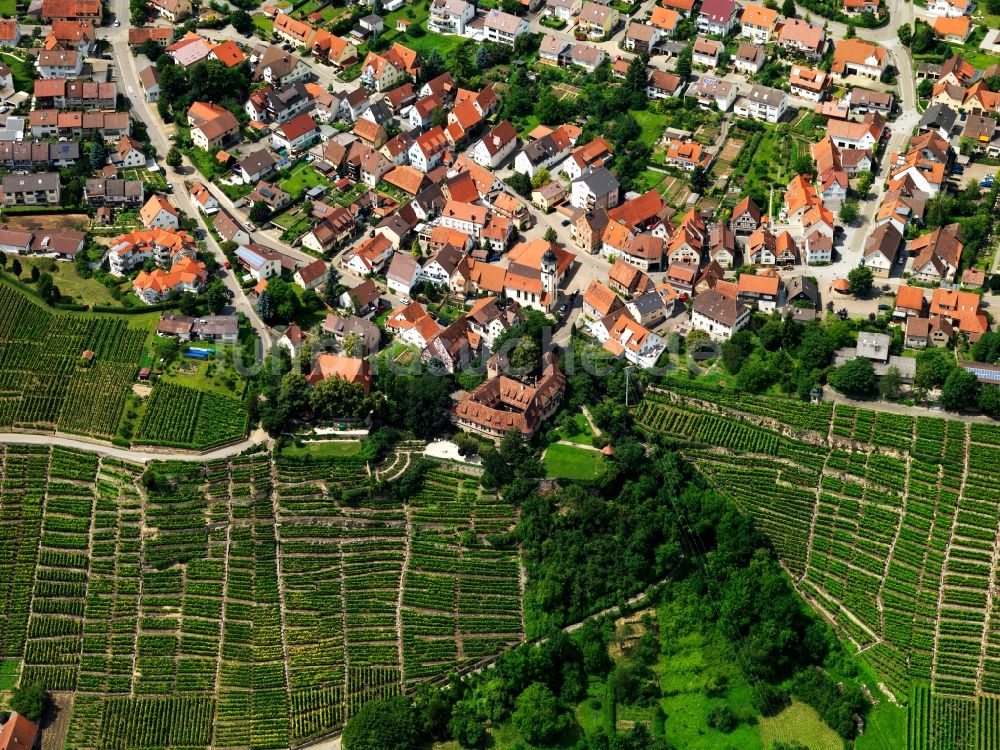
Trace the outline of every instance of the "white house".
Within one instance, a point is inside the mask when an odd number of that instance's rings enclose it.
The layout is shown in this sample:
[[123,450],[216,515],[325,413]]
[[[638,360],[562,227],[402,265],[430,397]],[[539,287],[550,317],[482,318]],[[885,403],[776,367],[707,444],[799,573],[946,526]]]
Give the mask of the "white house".
[[487,12],[484,24],[485,40],[493,42],[513,46],[516,39],[529,31],[528,21],[523,18],[496,9],[492,9]]
[[154,194],[140,210],[139,215],[140,221],[146,229],[156,228],[165,229],[165,228],[178,229],[179,225],[178,211],[161,195]]
[[430,14],[427,24],[429,30],[439,33],[465,36],[467,24],[475,18],[475,6],[463,0],[433,0],[430,9]]
[[271,147],[277,149],[285,149],[289,154],[299,152],[305,149],[319,137],[319,130],[316,124],[308,113],[302,113],[291,120],[279,126],[273,133],[271,139]]
[[249,245],[242,245],[236,249],[236,255],[239,262],[258,281],[280,275],[281,271],[281,259],[278,254],[262,246],[253,243]]
[[471,149],[470,154],[473,161],[481,166],[494,169],[504,162],[516,148],[518,143],[516,131],[508,120],[504,120],[493,128]]
[[201,182],[197,182],[192,185],[189,193],[192,200],[201,212],[207,215],[211,215],[215,213],[219,210],[219,203],[206,186]]
[[935,18],[939,17],[956,18],[965,15],[970,15],[975,11],[976,3],[971,0],[929,0],[922,14]]
[[734,111],[737,115],[771,123],[778,123],[787,111],[788,97],[786,92],[777,89],[759,85],[754,85],[748,94],[737,101]]
[[741,329],[748,323],[751,313],[750,308],[737,300],[725,296],[713,290],[708,290],[702,292],[695,297],[691,313],[691,323],[694,328],[705,331],[713,340],[722,341],[728,340],[733,334]]

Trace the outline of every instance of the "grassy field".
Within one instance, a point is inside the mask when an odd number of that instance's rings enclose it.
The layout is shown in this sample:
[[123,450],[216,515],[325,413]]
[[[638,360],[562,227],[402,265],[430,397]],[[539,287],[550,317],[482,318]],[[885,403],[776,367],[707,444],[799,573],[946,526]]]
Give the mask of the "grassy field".
[[637,110],[632,112],[640,126],[642,130],[640,138],[644,143],[651,146],[662,136],[663,132],[667,125],[669,118],[664,115],[658,114],[649,110],[641,111]]
[[[749,722],[742,722],[728,735],[706,726],[706,716],[714,705],[721,702],[728,704],[737,716],[746,716],[754,713],[750,703],[750,688],[744,676],[733,661],[726,645],[697,632],[690,632],[665,644],[666,653],[661,659],[657,668],[664,699],[660,702],[667,717],[665,723],[666,734],[676,746],[696,750],[714,750],[723,746],[751,750],[763,747],[757,729]],[[619,708],[619,717],[639,719],[626,708]],[[727,685],[720,691],[709,690],[709,685]]]
[[560,438],[563,440],[584,445],[593,445],[593,434],[589,424],[586,418],[581,412],[573,416],[573,429],[559,429]]
[[[14,56],[7,54],[0,54],[0,58],[11,70],[15,90],[19,91],[32,92],[34,76],[31,64]],[[14,0],[0,0],[0,14],[8,16],[13,14],[13,8],[9,11],[5,10],[7,2],[13,5]]]
[[296,200],[301,198],[308,189],[322,185],[330,188],[331,182],[319,174],[311,164],[301,161],[293,167],[287,177],[280,179],[278,184]]
[[843,750],[844,742],[839,735],[823,722],[814,708],[798,701],[793,701],[790,705],[774,717],[760,717],[759,722],[760,737],[765,747],[769,747],[776,741],[792,742],[797,741],[812,750]]
[[259,37],[267,41],[271,39],[273,32],[273,21],[260,14],[254,14],[252,18],[254,25],[255,31]]
[[546,450],[544,462],[548,475],[552,477],[582,480],[589,480],[594,478],[599,474],[603,458],[602,454],[597,451],[560,444],[552,444]]
[[121,303],[114,299],[110,290],[94,278],[86,279],[80,277],[73,262],[60,262],[47,258],[19,257],[23,270],[21,279],[26,281],[29,277],[31,267],[38,267],[40,271],[48,272],[52,275],[53,281],[63,295],[78,304],[120,306]]
[[281,456],[292,457],[330,458],[356,455],[361,450],[361,442],[350,440],[329,440],[327,441],[305,442],[300,446],[296,445],[289,445],[282,450]]
[[19,669],[19,660],[15,659],[4,659],[0,661],[0,692],[6,692],[11,690],[16,686]]

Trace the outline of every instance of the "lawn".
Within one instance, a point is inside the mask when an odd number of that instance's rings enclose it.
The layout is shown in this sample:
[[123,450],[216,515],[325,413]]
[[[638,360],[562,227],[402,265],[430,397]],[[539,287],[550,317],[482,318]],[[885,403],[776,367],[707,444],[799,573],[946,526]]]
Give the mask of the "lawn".
[[361,449],[361,441],[337,440],[326,440],[324,441],[306,441],[300,445],[288,445],[282,451],[282,455],[294,457],[328,458],[350,456],[356,455]]
[[121,306],[120,302],[114,299],[110,290],[94,278],[86,279],[80,277],[73,262],[62,262],[47,258],[19,257],[23,269],[22,280],[26,281],[29,277],[31,267],[38,267],[40,271],[51,273],[53,281],[64,297],[69,297],[74,303],[90,305],[115,306]]
[[[34,87],[34,72],[31,64],[13,56],[8,54],[0,54],[0,59],[11,69],[15,90],[19,91],[32,92]],[[0,2],[8,2],[8,0],[0,0]],[[0,11],[5,15],[8,15],[5,11]]]
[[263,40],[268,41],[272,38],[273,32],[273,21],[260,14],[254,14],[252,18],[257,35]]
[[5,659],[0,662],[0,691],[5,692],[11,691],[17,683],[19,667],[19,660],[15,659]]
[[[232,347],[218,344],[214,345],[196,342],[191,345],[200,348],[216,348],[216,357],[205,361],[183,357],[181,353],[164,371],[162,376],[165,381],[207,392],[212,392],[222,395],[239,398],[243,389],[243,383],[234,370],[232,362]],[[182,345],[181,352],[187,347]]]
[[546,449],[544,463],[547,473],[551,477],[579,480],[590,480],[596,478],[600,471],[604,456],[599,452],[588,449],[559,444],[552,444]]
[[777,741],[791,742],[795,741],[804,745],[812,750],[843,750],[844,742],[838,734],[821,720],[816,710],[804,703],[795,700],[775,717],[760,717],[759,722],[760,735],[765,747],[769,747]]
[[666,115],[661,115],[647,109],[648,110],[633,110],[632,113],[635,117],[642,130],[640,137],[641,141],[652,147],[662,135],[670,118]]
[[223,169],[219,164],[214,155],[201,149],[193,147],[181,150],[192,162],[196,168],[206,180],[211,181],[217,176],[221,176]]
[[330,188],[332,183],[316,171],[312,164],[301,161],[292,168],[287,176],[278,180],[278,184],[291,195],[294,201],[300,200],[307,190],[320,185]]
[[582,413],[578,413],[573,416],[572,429],[562,428],[559,431],[560,439],[570,442],[593,446],[593,434],[586,418]]

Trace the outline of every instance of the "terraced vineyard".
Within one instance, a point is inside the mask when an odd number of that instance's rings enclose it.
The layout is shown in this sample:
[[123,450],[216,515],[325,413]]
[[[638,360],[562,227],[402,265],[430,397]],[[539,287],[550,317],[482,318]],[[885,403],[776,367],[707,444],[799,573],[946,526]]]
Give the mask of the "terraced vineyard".
[[[22,428],[46,429],[109,438],[116,434],[149,332],[131,325],[120,318],[53,312],[11,288],[0,283],[0,431]],[[169,446],[202,450],[243,438],[247,432],[248,414],[241,400],[165,382],[156,383],[138,428],[136,444]],[[81,366],[81,354],[88,349],[95,355],[87,367]]]
[[[91,435],[109,437],[116,431],[128,390],[134,378],[147,332],[130,326],[121,319],[54,313],[7,286],[0,284],[0,430],[15,427],[40,427]],[[79,366],[81,354],[89,349],[96,355],[88,368]]]
[[1000,600],[997,573],[1000,546],[1000,500],[995,481],[1000,465],[1000,427],[852,408],[808,405],[774,399],[749,399],[741,410],[739,398],[728,394],[706,401],[693,389],[679,393],[651,392],[636,410],[636,419],[649,430],[683,443],[682,450],[719,490],[736,501],[770,537],[802,596],[839,629],[883,677],[888,690],[904,701],[911,699],[911,748],[1000,748]]
[[370,497],[367,466],[356,457],[275,459],[265,452],[203,464],[168,462],[152,467],[156,480],[140,481],[140,466],[59,448],[0,445],[0,658],[20,659],[22,681],[43,681],[50,689],[75,693],[66,745],[75,749],[128,748],[287,747],[336,730],[367,699],[391,694],[494,654],[523,638],[517,550],[493,545],[513,525],[513,508],[479,490],[473,477],[433,468],[423,476],[418,494],[408,505]]

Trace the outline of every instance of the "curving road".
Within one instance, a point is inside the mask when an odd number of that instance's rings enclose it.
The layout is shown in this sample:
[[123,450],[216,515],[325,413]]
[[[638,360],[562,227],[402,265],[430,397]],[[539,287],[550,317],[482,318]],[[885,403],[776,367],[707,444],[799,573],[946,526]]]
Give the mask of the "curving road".
[[263,444],[271,445],[271,440],[267,433],[258,428],[245,440],[205,452],[187,451],[170,448],[159,449],[152,447],[145,451],[117,447],[106,441],[58,432],[50,433],[0,433],[0,444],[43,445],[57,445],[61,447],[96,453],[139,463],[161,460],[182,460],[205,462],[235,456],[255,446]]
[[[120,92],[130,101],[132,117],[142,121],[146,127],[150,141],[161,159],[165,157],[171,145],[166,134],[166,127],[145,99],[135,60],[128,47],[129,7],[127,0],[113,0],[112,9],[117,18],[126,20],[118,27],[101,27],[98,32],[98,37],[106,40],[111,46],[114,65],[116,69]],[[207,247],[222,267],[226,257],[209,231],[204,216],[192,202],[184,185],[184,180],[196,171],[190,161],[185,157],[182,167],[176,170],[164,164],[166,180],[174,185],[173,199],[181,211],[194,218],[205,231]],[[258,357],[262,359],[271,342],[270,330],[261,320],[232,272],[222,272],[221,279],[232,295],[233,307],[247,318],[257,334],[261,344],[258,350]]]

